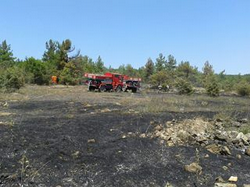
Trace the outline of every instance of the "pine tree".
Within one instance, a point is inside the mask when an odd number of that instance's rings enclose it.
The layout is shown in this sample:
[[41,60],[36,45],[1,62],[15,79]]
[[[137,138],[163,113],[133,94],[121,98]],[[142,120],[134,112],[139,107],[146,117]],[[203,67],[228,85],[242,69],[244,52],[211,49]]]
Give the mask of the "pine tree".
[[98,58],[95,64],[96,66],[96,70],[99,74],[100,73],[104,71],[104,63],[99,55]]
[[14,64],[14,63],[15,57],[14,59],[13,55],[10,45],[7,44],[6,40],[4,40],[0,46],[0,69],[2,69],[3,70],[13,66]]
[[157,72],[161,71],[165,69],[166,60],[165,59],[165,55],[164,57],[162,53],[160,53],[158,58],[156,58],[155,69],[156,67],[156,72]]
[[174,56],[170,55],[168,57],[168,62],[167,60],[166,67],[165,67],[168,71],[172,71],[176,68],[176,64],[177,64],[175,57],[174,59]]
[[154,72],[154,64],[151,58],[149,58],[145,66],[145,76],[147,80]]

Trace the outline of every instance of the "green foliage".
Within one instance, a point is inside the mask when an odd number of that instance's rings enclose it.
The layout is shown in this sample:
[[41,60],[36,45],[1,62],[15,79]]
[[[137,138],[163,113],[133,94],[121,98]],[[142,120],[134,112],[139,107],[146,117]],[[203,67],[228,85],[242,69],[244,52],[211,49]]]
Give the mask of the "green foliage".
[[79,76],[76,70],[76,67],[73,62],[70,62],[66,64],[64,68],[61,72],[59,80],[60,83],[68,85],[75,85],[79,84],[80,80],[79,81]]
[[173,57],[175,56],[169,55],[168,57],[168,61],[166,62],[165,67],[166,70],[171,71],[175,70],[176,66],[177,63],[175,58]]
[[165,65],[167,61],[165,59],[165,55],[164,57],[162,53],[160,53],[158,58],[156,58],[155,69],[156,67],[156,72],[159,72],[165,69]]
[[54,65],[57,70],[63,70],[66,64],[71,61],[79,57],[80,52],[78,51],[76,55],[70,56],[69,57],[69,53],[73,52],[75,49],[76,48],[72,47],[72,42],[68,39],[67,39],[61,43],[51,40],[48,41],[50,42],[46,42],[46,50],[44,53],[43,57],[43,61],[48,62]]
[[14,53],[12,53],[10,45],[7,44],[6,40],[4,40],[0,46],[0,70],[4,70],[8,68],[13,66],[14,64],[15,57],[14,59],[13,54]]
[[193,73],[194,75],[196,71],[197,70],[193,67],[192,67],[188,61],[184,62],[183,61],[178,65],[177,69],[178,75],[181,77],[185,77],[183,78],[189,79]]
[[[32,58],[27,58],[24,62],[20,64],[24,69],[27,75],[29,75],[29,79],[28,82],[31,83],[41,85],[45,84],[49,84],[50,78],[51,76],[49,70],[48,72],[48,68],[47,63],[43,62],[40,60],[34,59],[36,58],[30,57]],[[27,79],[26,80],[27,82]]]
[[102,73],[104,71],[105,67],[104,68],[104,63],[99,55],[98,58],[95,64],[96,68],[96,70],[98,73]]
[[236,89],[237,93],[241,96],[249,96],[250,94],[250,84],[246,81],[242,80],[244,81],[241,81],[238,85]]
[[219,96],[219,92],[220,90],[219,86],[218,81],[214,75],[211,75],[206,77],[205,86],[206,91],[208,95],[212,97],[216,97]]
[[154,64],[151,58],[149,58],[145,66],[145,78],[148,79],[154,72]]
[[193,87],[190,81],[187,80],[182,78],[179,78],[176,82],[175,86],[177,89],[179,94],[185,94],[189,95],[193,93],[194,91]]
[[214,73],[213,66],[208,62],[210,61],[206,61],[202,69],[203,71],[204,76],[207,76],[215,74]]
[[159,72],[154,74],[151,76],[150,77],[150,83],[154,86],[164,85],[168,85],[169,84],[171,79],[170,80],[170,76],[166,73],[168,72],[162,70],[162,71]]
[[22,71],[16,66],[9,68],[5,71],[0,74],[0,88],[5,91],[10,92],[20,89],[23,85],[24,86],[25,81],[24,79],[24,75],[23,71]]

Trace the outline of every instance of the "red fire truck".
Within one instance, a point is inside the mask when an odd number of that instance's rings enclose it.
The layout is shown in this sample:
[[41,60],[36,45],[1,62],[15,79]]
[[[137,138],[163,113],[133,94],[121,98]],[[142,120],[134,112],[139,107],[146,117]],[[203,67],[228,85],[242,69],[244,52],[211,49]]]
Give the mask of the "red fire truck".
[[93,91],[97,90],[101,92],[108,91],[114,91],[118,92],[131,90],[134,94],[140,87],[141,78],[134,78],[116,73],[110,73],[108,72],[104,74],[97,74],[85,73],[84,77],[85,76],[88,80],[87,81],[89,91]]

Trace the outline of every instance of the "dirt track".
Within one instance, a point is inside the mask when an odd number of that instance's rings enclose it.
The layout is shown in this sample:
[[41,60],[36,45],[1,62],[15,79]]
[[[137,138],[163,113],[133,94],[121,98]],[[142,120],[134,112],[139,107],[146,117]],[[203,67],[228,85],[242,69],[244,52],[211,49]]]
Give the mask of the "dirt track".
[[[188,146],[177,146],[169,147],[163,144],[157,139],[141,138],[137,136],[128,136],[130,132],[139,134],[152,131],[150,122],[159,123],[174,119],[178,120],[200,116],[211,118],[219,112],[209,110],[197,111],[183,110],[179,112],[175,110],[150,113],[134,108],[135,103],[146,98],[159,97],[159,94],[103,93],[91,93],[84,91],[82,87],[70,88],[53,88],[53,95],[49,89],[45,87],[32,94],[32,90],[38,88],[30,87],[24,92],[18,95],[13,95],[14,99],[8,98],[8,107],[1,106],[1,111],[9,114],[0,116],[0,121],[4,123],[0,127],[0,186],[88,186],[106,186],[110,187],[127,186],[165,186],[168,182],[177,187],[192,186],[214,186],[216,177],[220,176],[226,180],[231,176],[238,176],[238,185],[250,184],[250,157],[243,154],[238,150],[232,150],[232,155],[226,156],[212,154],[202,147]],[[184,170],[184,165],[193,162],[197,159],[197,150],[199,150],[199,158],[203,171],[200,175],[189,173]],[[228,99],[211,102],[209,106],[217,107],[218,103]],[[249,117],[247,112],[243,111],[240,115],[244,117]],[[242,154],[242,159],[236,159],[236,154]],[[169,96],[165,94],[160,97],[167,100]],[[224,171],[223,166],[227,166],[228,170]],[[1,103],[7,101],[2,99]],[[208,159],[204,156],[208,154]]]

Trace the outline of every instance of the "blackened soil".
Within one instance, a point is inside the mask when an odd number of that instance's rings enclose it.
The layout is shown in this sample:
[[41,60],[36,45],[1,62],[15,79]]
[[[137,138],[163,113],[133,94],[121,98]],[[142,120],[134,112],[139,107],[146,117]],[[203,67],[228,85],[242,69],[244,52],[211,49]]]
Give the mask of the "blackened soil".
[[[191,118],[197,116],[213,117],[214,113],[166,113],[154,115],[136,114],[126,114],[121,112],[125,107],[105,103],[93,106],[85,106],[79,102],[45,100],[43,101],[31,101],[10,103],[8,111],[15,114],[11,116],[1,117],[1,120],[14,120],[14,125],[0,125],[0,186],[61,186],[65,187],[76,186],[105,186],[109,187],[156,186],[164,187],[168,182],[177,187],[192,186],[214,186],[216,177],[221,176],[226,180],[231,176],[238,176],[238,185],[250,183],[250,158],[242,154],[241,159],[236,159],[236,154],[241,154],[239,151],[233,150],[232,156],[215,155],[208,152],[202,147],[183,146],[175,147],[168,147],[159,143],[159,140],[126,135],[130,132],[141,134],[152,130],[151,121],[163,122],[169,120]],[[184,165],[198,160],[203,169],[201,175],[185,172]],[[100,111],[108,107],[114,111]],[[223,166],[227,166],[227,170],[223,170]],[[94,142],[87,141],[94,138]],[[197,149],[199,154],[197,159]],[[205,157],[207,153],[209,157]]]

